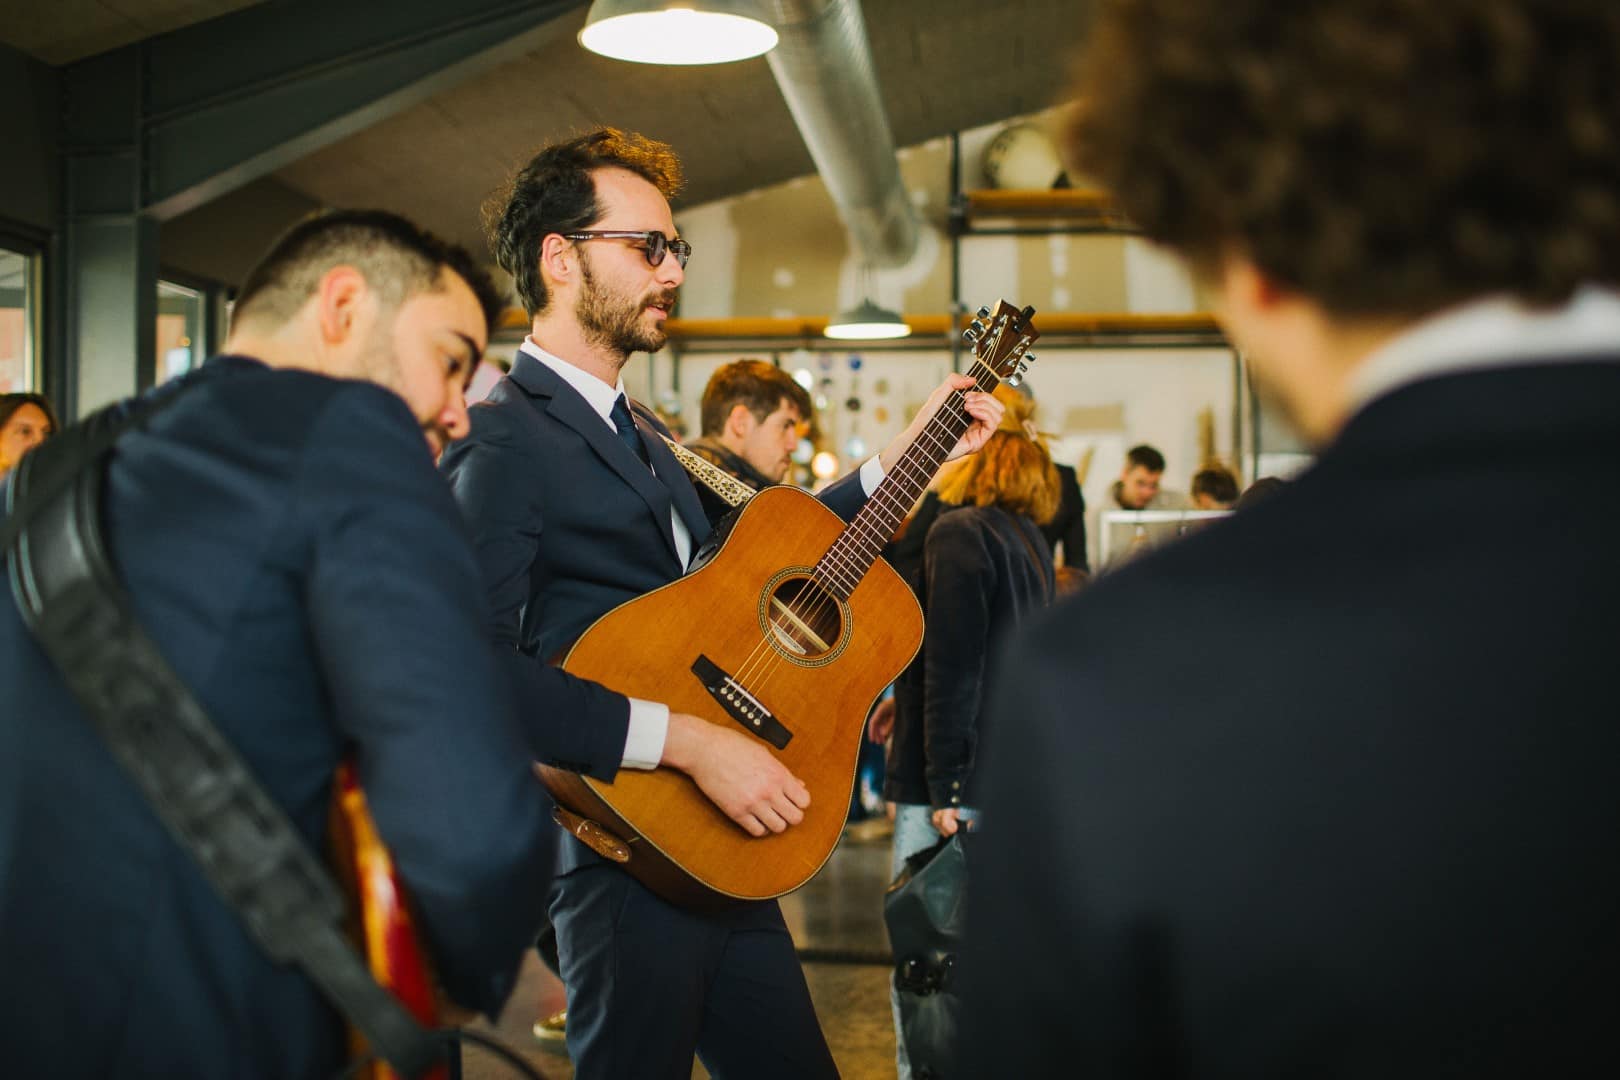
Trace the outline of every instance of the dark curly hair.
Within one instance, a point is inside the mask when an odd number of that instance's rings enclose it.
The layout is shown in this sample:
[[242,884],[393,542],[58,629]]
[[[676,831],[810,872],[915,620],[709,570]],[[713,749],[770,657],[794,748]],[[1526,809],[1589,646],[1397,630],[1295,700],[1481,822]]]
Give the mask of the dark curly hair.
[[683,180],[680,162],[669,145],[637,134],[608,127],[541,149],[505,185],[485,202],[483,217],[490,246],[499,266],[512,276],[519,297],[530,317],[544,311],[550,298],[538,267],[540,246],[547,235],[587,228],[601,217],[593,173],[597,168],[614,167],[625,169],[647,180],[668,200],[677,195]]
[[1486,292],[1508,292],[1534,303],[1558,303],[1583,283],[1620,283],[1620,81],[1611,74],[1620,52],[1620,2],[1601,0],[1106,0],[1082,58],[1066,148],[1077,167],[1110,188],[1128,217],[1151,238],[1179,250],[1205,275],[1234,253],[1340,316],[1417,316]]

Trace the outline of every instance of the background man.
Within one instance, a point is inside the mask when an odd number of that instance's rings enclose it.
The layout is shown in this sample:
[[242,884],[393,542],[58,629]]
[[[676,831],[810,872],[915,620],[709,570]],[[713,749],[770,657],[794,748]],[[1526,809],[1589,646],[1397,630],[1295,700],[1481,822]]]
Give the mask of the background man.
[[[688,448],[754,489],[780,483],[788,478],[801,430],[813,415],[810,396],[788,373],[773,365],[757,359],[742,359],[719,367],[710,377],[701,400],[702,437],[688,444]],[[700,483],[696,488],[710,521],[717,521],[732,509],[729,503]]]
[[[1321,450],[1316,466],[1236,517],[1120,569],[1032,626],[1009,652],[987,768],[986,828],[970,884],[966,1076],[1548,1076],[1615,1072],[1620,958],[1620,743],[1612,674],[1620,576],[1613,549],[1620,509],[1600,492],[1620,469],[1620,107],[1611,70],[1620,49],[1620,7],[1581,0],[1328,0],[1301,6],[1259,0],[1124,0],[1102,6],[1088,45],[1071,148],[1079,168],[1107,184],[1135,225],[1188,257],[1260,381]],[[1480,516],[1516,491],[1516,514]]]
[[[678,238],[668,200],[679,187],[680,166],[669,146],[637,135],[605,129],[540,150],[490,208],[492,240],[499,261],[512,275],[533,324],[509,375],[474,412],[473,431],[443,462],[475,535],[493,611],[493,631],[521,688],[564,674],[546,665],[605,611],[679,577],[710,526],[692,485],[662,440],[657,418],[625,396],[620,371],[633,353],[660,349],[692,249]],[[742,903],[716,916],[676,909],[573,839],[564,842],[561,874],[551,909],[568,996],[567,1041],[578,1077],[689,1077],[695,1049],[713,1075],[825,1077],[836,1073],[777,903]],[[539,756],[555,764],[611,781],[620,767],[681,769],[731,820],[754,836],[802,822],[809,790],[755,739],[737,730],[573,680],[596,696],[582,721]],[[954,375],[930,397],[918,419],[881,454],[822,494],[822,501],[848,520],[949,393],[972,382]],[[974,422],[951,454],[976,450],[996,427],[1002,406],[987,394],[969,391],[966,403]]]
[[1234,507],[1239,497],[1239,487],[1236,479],[1230,471],[1218,464],[1202,468],[1193,476],[1191,486],[1192,506],[1199,510],[1228,510]]
[[[1163,454],[1150,444],[1140,444],[1129,449],[1119,478],[1110,489],[1109,493],[1091,513],[1087,529],[1090,547],[1090,566],[1106,570],[1102,562],[1102,533],[1107,526],[1101,515],[1108,510],[1126,510],[1131,511],[1184,509],[1189,505],[1186,496],[1179,492],[1162,488],[1161,483],[1166,464]],[[1109,550],[1109,561],[1117,561],[1123,549],[1116,545]]]
[[[166,402],[147,423],[121,438],[106,475],[111,553],[141,621],[181,678],[315,851],[324,851],[333,770],[346,754],[355,758],[374,818],[409,888],[444,986],[457,1001],[493,1014],[508,994],[549,878],[556,833],[488,644],[473,552],[432,456],[468,427],[462,392],[499,310],[499,297],[468,255],[382,213],[329,213],[293,228],[245,281],[224,355],[154,392]],[[270,962],[118,765],[22,622],[8,588],[0,609],[0,945],[0,1027],[11,1073],[55,1077],[315,1077],[332,1075],[346,1056],[340,1019],[299,969]],[[551,708],[531,701],[532,723],[544,723]]]

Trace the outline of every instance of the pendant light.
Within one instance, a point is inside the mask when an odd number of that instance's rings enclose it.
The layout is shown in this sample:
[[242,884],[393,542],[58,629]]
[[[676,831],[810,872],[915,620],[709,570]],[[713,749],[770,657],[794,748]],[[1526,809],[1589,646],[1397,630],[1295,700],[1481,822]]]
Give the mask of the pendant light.
[[911,329],[897,313],[879,306],[871,299],[874,294],[872,268],[863,264],[858,275],[862,299],[855,307],[841,313],[830,321],[823,332],[827,338],[841,340],[862,340],[895,339],[910,336]]
[[627,61],[675,65],[695,65],[730,62],[760,56],[777,45],[778,33],[760,17],[757,4],[742,0],[594,0],[578,38],[583,47],[604,56]]

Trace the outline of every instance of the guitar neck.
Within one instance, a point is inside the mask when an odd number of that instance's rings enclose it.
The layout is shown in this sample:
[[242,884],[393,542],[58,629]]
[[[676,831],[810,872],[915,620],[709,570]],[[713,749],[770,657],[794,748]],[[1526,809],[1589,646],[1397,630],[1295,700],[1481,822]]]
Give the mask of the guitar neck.
[[[965,392],[958,390],[949,395],[913,443],[904,452],[859,513],[815,567],[816,577],[840,599],[847,600],[918,500],[972,420],[965,407]],[[1001,380],[981,361],[977,360],[967,373],[975,378],[975,391],[992,392]]]

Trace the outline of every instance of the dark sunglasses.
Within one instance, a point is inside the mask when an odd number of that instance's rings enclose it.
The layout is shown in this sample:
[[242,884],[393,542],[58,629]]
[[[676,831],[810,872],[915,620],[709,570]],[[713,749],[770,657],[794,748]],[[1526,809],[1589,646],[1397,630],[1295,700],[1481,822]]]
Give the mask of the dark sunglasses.
[[684,268],[689,260],[692,249],[689,243],[681,239],[669,240],[662,231],[583,230],[560,235],[569,240],[622,239],[641,241],[643,250],[650,266],[657,267],[661,265],[667,253],[674,255],[680,267]]

